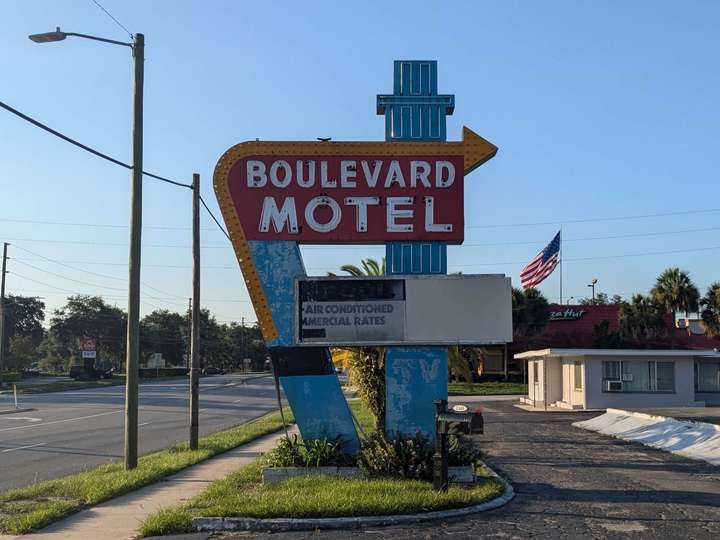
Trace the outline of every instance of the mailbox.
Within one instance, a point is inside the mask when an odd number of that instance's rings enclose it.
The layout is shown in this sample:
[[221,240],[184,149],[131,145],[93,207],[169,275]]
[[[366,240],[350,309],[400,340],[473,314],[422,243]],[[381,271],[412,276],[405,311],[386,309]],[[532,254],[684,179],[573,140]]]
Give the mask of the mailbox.
[[455,405],[448,411],[446,400],[438,400],[433,402],[436,408],[436,433],[435,452],[433,456],[434,467],[433,474],[433,480],[434,488],[445,492],[448,487],[448,435],[470,435],[483,433],[484,423],[481,409],[471,410],[466,405]]
[[446,435],[455,435],[462,434],[466,435],[483,434],[484,423],[481,409],[473,410],[469,410],[467,406],[461,405],[457,405],[450,410],[437,415],[437,428],[438,432]]

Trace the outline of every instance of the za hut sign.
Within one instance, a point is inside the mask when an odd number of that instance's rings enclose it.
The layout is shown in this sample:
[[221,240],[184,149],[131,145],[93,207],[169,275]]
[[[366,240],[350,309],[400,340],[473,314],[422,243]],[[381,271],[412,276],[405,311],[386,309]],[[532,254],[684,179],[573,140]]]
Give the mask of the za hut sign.
[[239,222],[246,240],[292,240],[303,243],[345,243],[399,241],[436,241],[460,244],[463,240],[463,177],[494,156],[498,148],[465,127],[462,142],[275,142],[253,141],[241,143],[232,148],[222,157],[218,166],[225,174],[218,175],[219,183],[216,187],[226,219]]

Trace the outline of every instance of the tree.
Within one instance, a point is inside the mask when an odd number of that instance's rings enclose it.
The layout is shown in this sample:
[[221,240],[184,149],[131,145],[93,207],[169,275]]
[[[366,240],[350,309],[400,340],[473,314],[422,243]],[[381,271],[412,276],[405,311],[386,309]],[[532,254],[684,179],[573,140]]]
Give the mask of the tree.
[[623,302],[622,296],[616,294],[611,297],[608,297],[608,293],[600,292],[596,294],[595,301],[591,298],[583,298],[578,301],[579,305],[618,305]]
[[50,331],[57,342],[57,350],[62,351],[71,356],[76,355],[79,351],[79,339],[85,336],[95,338],[97,342],[98,359],[108,361],[119,367],[124,362],[125,353],[126,313],[119,308],[109,305],[99,296],[78,295],[69,297],[65,306],[55,311],[51,320]]
[[713,337],[720,337],[720,282],[715,282],[709,286],[705,295],[700,302],[702,309],[701,315],[702,323],[707,334]]
[[664,317],[666,312],[663,306],[654,301],[652,297],[645,296],[641,294],[634,294],[630,302],[623,302],[620,306],[619,312],[620,326],[620,334],[624,337],[631,337],[637,339],[643,338],[648,339],[658,337],[663,331],[665,327],[665,322]]
[[25,337],[30,339],[30,343],[35,347],[42,341],[44,333],[43,324],[45,316],[45,303],[35,297],[28,297],[9,294],[5,300],[5,335],[4,350],[8,351],[11,346],[12,340],[17,336]]
[[[379,263],[374,259],[370,258],[362,260],[361,263],[362,268],[357,267],[356,265],[348,264],[341,266],[341,271],[345,272],[352,276],[358,277],[365,276],[380,276],[385,275],[385,259],[383,256],[381,263]],[[328,271],[328,276],[335,276],[337,275]]]
[[685,313],[698,311],[699,291],[690,278],[688,273],[676,267],[666,269],[656,280],[655,286],[651,289],[650,294],[654,302],[662,306],[668,311],[675,313],[679,311]]
[[140,323],[140,346],[143,354],[161,353],[166,362],[170,365],[177,366],[185,365],[184,356],[188,351],[187,318],[179,313],[163,309],[154,311],[143,318]]
[[607,320],[603,320],[593,327],[594,331],[593,347],[601,349],[614,349],[619,348],[622,344],[621,336],[619,332],[610,331],[610,322]]
[[35,346],[31,337],[21,335],[17,335],[12,338],[10,344],[9,367],[16,369],[22,369],[30,367],[37,357],[37,351]]
[[524,290],[512,288],[512,304],[513,334],[518,337],[522,337],[534,335],[540,333],[545,327],[549,319],[549,313],[548,302],[541,292],[534,288]]
[[[384,431],[385,409],[385,350],[381,347],[361,347],[352,349],[350,364],[350,378],[357,388],[359,397],[369,409],[375,418],[378,429]],[[361,268],[351,264],[343,265],[340,270],[354,276],[380,276],[385,274],[385,259],[380,263],[373,259],[366,259],[361,261]],[[328,273],[331,277],[336,274]]]

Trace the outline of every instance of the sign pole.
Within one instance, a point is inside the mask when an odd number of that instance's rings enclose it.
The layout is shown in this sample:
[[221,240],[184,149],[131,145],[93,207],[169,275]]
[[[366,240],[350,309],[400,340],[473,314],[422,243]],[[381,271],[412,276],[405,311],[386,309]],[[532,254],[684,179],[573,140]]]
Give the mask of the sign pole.
[[199,369],[200,325],[200,231],[199,216],[200,210],[199,193],[199,184],[200,178],[199,174],[193,174],[193,200],[192,204],[193,212],[193,240],[192,244],[193,258],[192,326],[190,360],[190,433],[189,444],[191,450],[197,450],[198,446],[199,416]]

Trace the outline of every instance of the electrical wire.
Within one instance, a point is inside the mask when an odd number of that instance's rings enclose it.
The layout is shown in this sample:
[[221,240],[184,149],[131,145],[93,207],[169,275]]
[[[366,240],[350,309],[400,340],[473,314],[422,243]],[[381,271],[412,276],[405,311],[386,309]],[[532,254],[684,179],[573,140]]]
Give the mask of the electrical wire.
[[[24,120],[57,137],[96,156],[132,171],[132,166],[75,140],[68,136],[25,114],[5,103],[0,100],[0,106]],[[177,186],[192,189],[192,185],[183,183],[145,171],[141,171],[143,175]]]
[[103,6],[96,0],[90,0],[100,9],[111,19],[132,38],[133,36],[131,32],[117,19]]
[[220,223],[213,213],[209,208],[202,197],[200,195],[199,199],[205,209],[216,224],[229,241],[233,242],[232,241],[228,233]]

